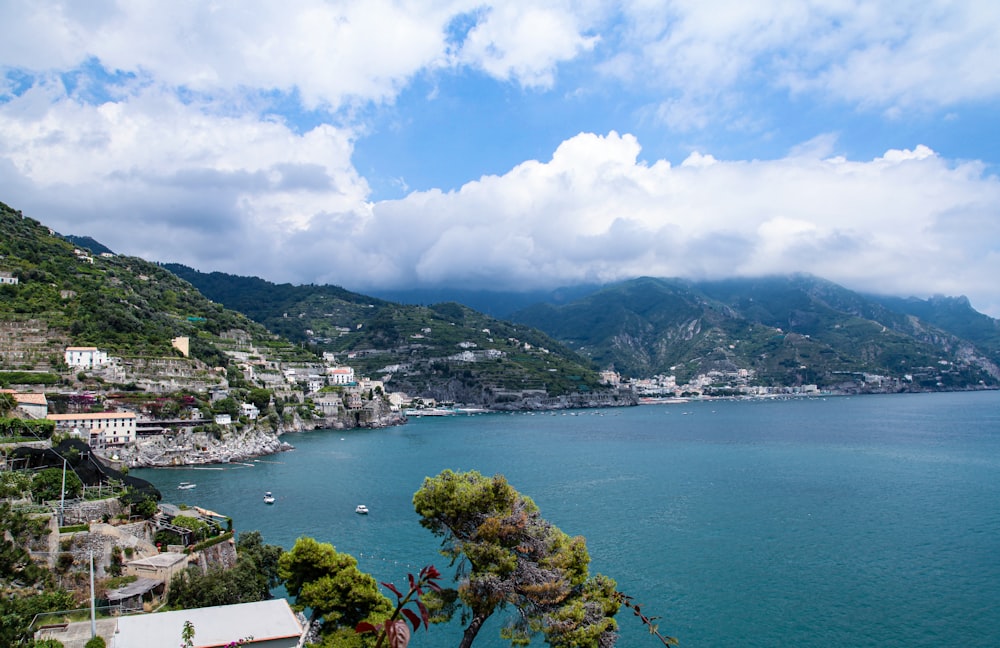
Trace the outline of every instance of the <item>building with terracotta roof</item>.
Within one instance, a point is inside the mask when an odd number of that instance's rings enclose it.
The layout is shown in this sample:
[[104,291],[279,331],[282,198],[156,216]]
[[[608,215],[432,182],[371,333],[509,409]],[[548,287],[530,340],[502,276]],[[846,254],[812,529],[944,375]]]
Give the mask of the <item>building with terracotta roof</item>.
[[45,418],[55,421],[57,430],[64,430],[76,434],[94,448],[100,448],[133,444],[136,439],[136,414],[132,412],[100,412],[96,413],[64,414],[50,414]]
[[16,392],[15,390],[3,389],[0,392],[8,393],[12,394],[17,402],[17,408],[30,418],[35,419],[45,419],[48,412],[48,404],[45,395],[41,393],[25,392]]

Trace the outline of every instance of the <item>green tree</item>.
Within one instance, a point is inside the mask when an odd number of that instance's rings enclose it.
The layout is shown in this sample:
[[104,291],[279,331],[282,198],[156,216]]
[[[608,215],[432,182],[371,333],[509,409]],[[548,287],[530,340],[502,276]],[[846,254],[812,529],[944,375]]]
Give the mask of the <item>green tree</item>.
[[321,632],[325,635],[335,634],[338,628],[349,629],[351,634],[358,623],[365,621],[377,625],[392,613],[393,606],[389,599],[380,593],[377,583],[373,577],[360,571],[355,558],[345,553],[339,553],[330,543],[320,543],[310,537],[299,537],[291,551],[282,554],[278,564],[278,572],[289,594],[295,597],[295,609],[302,610],[309,607],[312,611],[312,620],[322,620]]
[[280,547],[263,543],[260,533],[255,531],[240,534],[237,544],[237,562],[231,569],[213,569],[203,574],[197,567],[187,570],[175,576],[171,583],[169,602],[171,607],[184,609],[260,601],[271,597],[270,590],[280,584],[278,576],[278,561],[283,551]]
[[[64,472],[62,468],[47,468],[35,474],[32,483],[31,491],[35,501],[42,501],[57,500],[61,498]],[[78,497],[82,493],[83,483],[73,470],[65,470],[65,497],[70,498]]]
[[210,534],[213,527],[203,520],[186,515],[179,515],[173,518],[172,522],[175,526],[191,530],[191,539],[195,542],[206,539]]
[[185,609],[226,605],[259,601],[266,599],[267,591],[261,589],[261,580],[252,563],[240,560],[232,569],[212,568],[203,574],[199,568],[193,566],[175,575],[171,581],[168,602],[170,607],[176,609]]
[[427,479],[414,496],[414,505],[423,526],[442,538],[442,554],[454,562],[462,561],[458,574],[459,586],[453,604],[441,607],[441,614],[450,619],[459,603],[469,609],[469,620],[459,648],[470,647],[483,624],[493,613],[509,605],[520,611],[514,622],[502,631],[503,636],[519,644],[527,644],[533,634],[541,632],[550,645],[564,647],[573,646],[595,648],[615,645],[617,624],[613,617],[619,609],[614,580],[603,576],[588,578],[589,555],[583,537],[572,538],[541,517],[534,502],[511,487],[503,476],[486,477],[477,472],[459,473],[447,470],[436,477]]
[[239,533],[236,547],[239,561],[247,561],[251,563],[255,573],[260,576],[259,589],[265,597],[269,595],[270,590],[278,586],[281,581],[278,572],[279,560],[284,552],[280,546],[265,544],[259,531]]
[[8,392],[0,392],[0,417],[4,417],[14,410],[18,405],[17,401],[13,394]]
[[239,403],[233,397],[227,397],[219,400],[212,404],[211,409],[212,413],[217,414],[229,414],[234,420],[238,418],[240,411]]
[[262,412],[266,411],[271,401],[271,391],[263,388],[252,388],[247,395],[247,401],[253,404]]

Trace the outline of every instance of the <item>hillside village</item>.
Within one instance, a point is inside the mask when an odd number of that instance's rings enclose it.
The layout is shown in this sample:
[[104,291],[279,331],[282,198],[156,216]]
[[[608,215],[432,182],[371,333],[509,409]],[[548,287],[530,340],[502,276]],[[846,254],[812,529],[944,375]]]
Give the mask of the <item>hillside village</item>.
[[118,358],[97,347],[67,346],[64,351],[63,386],[42,390],[28,384],[12,391],[25,417],[53,420],[58,431],[88,443],[95,453],[114,466],[164,466],[235,461],[278,451],[290,447],[278,439],[284,432],[323,428],[383,427],[404,422],[404,408],[413,402],[402,393],[387,394],[382,382],[355,375],[352,368],[338,364],[329,353],[322,363],[285,363],[273,361],[236,331],[229,336],[234,343],[231,368],[200,368],[187,357],[187,338],[174,339],[179,358]]

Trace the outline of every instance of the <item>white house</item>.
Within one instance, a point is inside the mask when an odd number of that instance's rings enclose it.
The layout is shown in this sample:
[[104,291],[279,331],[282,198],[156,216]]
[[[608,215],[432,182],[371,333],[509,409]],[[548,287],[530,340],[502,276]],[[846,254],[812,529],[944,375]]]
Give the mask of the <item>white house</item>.
[[98,448],[134,444],[136,437],[136,414],[132,412],[101,412],[97,413],[63,414],[50,414],[46,418],[55,422],[57,429],[73,431],[77,433],[93,447]]
[[245,416],[250,420],[256,420],[259,416],[259,408],[252,403],[242,403],[240,406],[240,412],[241,416]]
[[338,366],[334,367],[326,367],[327,382],[331,385],[347,385],[355,382],[354,368],[346,366]]
[[0,285],[18,285],[18,278],[12,275],[10,272],[0,271]]
[[68,366],[72,367],[92,369],[98,367],[106,365],[109,361],[107,353],[94,347],[67,347],[65,350],[65,361]]
[[231,425],[232,422],[230,414],[216,414],[214,418],[214,422],[218,425],[222,425],[226,426]]

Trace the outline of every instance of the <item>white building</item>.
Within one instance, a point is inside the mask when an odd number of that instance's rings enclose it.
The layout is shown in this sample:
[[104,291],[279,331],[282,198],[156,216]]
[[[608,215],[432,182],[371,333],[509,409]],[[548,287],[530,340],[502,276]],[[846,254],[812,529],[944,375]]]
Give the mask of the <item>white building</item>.
[[[175,648],[180,644],[185,622],[189,622],[194,629],[193,648],[216,648],[233,644],[238,641],[249,648],[295,648],[304,644],[306,627],[301,623],[284,598],[274,598],[266,601],[145,614],[127,615],[98,620],[93,624],[109,648]],[[35,639],[55,639],[67,646],[82,646],[91,636],[92,621],[82,621],[43,628],[36,633]]]
[[232,422],[230,414],[216,414],[214,418],[215,424],[220,425],[226,426],[231,425]]
[[18,285],[18,278],[14,276],[9,272],[0,272],[0,285]]
[[242,403],[240,406],[240,412],[241,416],[245,416],[250,420],[256,420],[259,416],[259,408],[252,403]]
[[50,414],[46,418],[55,422],[57,429],[65,430],[79,434],[81,438],[95,448],[133,444],[136,438],[136,414],[132,412],[101,412],[97,413],[65,414]]
[[346,366],[337,366],[335,367],[327,367],[326,372],[328,384],[333,385],[347,385],[355,382],[354,368]]
[[109,361],[107,353],[94,347],[67,347],[65,350],[65,361],[67,365],[71,367],[91,369],[106,365]]

